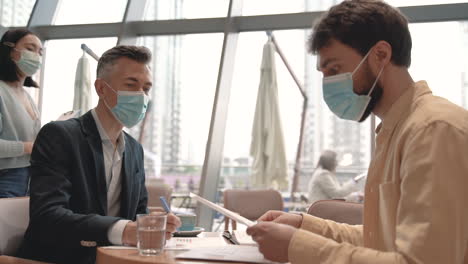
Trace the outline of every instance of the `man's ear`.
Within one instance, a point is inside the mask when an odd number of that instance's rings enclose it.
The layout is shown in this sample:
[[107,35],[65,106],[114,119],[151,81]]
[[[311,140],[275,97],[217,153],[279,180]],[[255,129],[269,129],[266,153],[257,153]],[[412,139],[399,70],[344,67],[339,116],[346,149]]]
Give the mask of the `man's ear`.
[[378,74],[379,71],[385,66],[389,63],[391,62],[392,54],[392,48],[390,44],[386,41],[380,41],[375,44],[375,45],[373,49],[372,54],[370,54],[370,61],[371,65],[374,70],[374,74]]
[[95,88],[96,92],[100,99],[103,97],[104,97],[104,84],[102,80],[100,79],[96,79],[94,83]]

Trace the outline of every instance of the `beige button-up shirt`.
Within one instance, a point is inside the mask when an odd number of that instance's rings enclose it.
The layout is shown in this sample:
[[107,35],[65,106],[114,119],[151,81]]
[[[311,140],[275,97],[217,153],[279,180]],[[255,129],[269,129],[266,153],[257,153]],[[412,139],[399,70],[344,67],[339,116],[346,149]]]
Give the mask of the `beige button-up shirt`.
[[383,122],[377,129],[376,152],[369,169],[365,192],[364,213],[364,226],[352,226],[305,215],[301,228],[294,234],[289,247],[289,259],[293,264],[300,263],[380,263],[468,264],[468,112],[444,99],[433,95],[425,82],[419,82],[410,88],[398,99],[387,113]]

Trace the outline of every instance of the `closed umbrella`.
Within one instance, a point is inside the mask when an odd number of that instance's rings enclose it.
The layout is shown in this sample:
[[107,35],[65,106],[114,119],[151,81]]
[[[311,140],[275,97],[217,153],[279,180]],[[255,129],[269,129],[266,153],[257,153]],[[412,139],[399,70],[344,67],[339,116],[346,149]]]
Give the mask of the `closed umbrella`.
[[252,140],[250,148],[250,153],[253,158],[252,172],[253,180],[253,185],[258,188],[272,187],[276,185],[281,188],[287,187],[287,164],[282,127],[279,108],[275,61],[275,50],[273,42],[269,39],[267,43],[264,45],[260,81],[257,97],[256,107],[252,132]]
[[81,114],[86,113],[91,107],[91,77],[89,60],[83,51],[83,56],[79,60],[77,66],[75,80],[74,89],[74,93],[73,110],[81,110]]

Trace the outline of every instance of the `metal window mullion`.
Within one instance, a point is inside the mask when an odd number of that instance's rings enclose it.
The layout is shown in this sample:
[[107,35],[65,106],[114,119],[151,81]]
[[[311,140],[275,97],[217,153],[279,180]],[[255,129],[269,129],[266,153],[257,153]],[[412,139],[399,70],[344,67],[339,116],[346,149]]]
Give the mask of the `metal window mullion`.
[[[213,106],[208,140],[206,146],[205,158],[201,177],[199,194],[206,199],[216,202],[219,178],[222,164],[225,132],[227,117],[230,93],[234,69],[234,65],[238,39],[239,32],[237,31],[235,22],[232,16],[240,16],[242,12],[243,0],[230,0],[228,13],[226,20],[221,58],[216,89]],[[197,206],[198,224],[207,230],[211,230],[213,220],[214,212],[210,209],[204,206]]]
[[131,22],[144,20],[144,13],[146,9],[147,4],[147,0],[127,0],[127,4],[126,8],[122,22],[120,26],[120,31],[118,36],[117,45],[137,45],[138,36],[132,26]]
[[[27,25],[28,29],[35,33],[42,39],[44,48],[43,51],[43,60],[45,61],[47,54],[45,39],[39,32],[35,31],[35,28],[40,25],[50,27],[54,21],[61,0],[36,0]],[[44,86],[44,79],[46,68],[44,62],[40,72],[40,79],[39,86],[40,86],[38,98],[38,102],[39,120],[42,116],[43,96],[45,87]]]
[[[124,32],[129,33],[133,36],[147,36],[166,35],[189,34],[212,33],[223,33],[225,28],[224,20],[227,18],[202,18],[200,19],[185,19],[165,20],[143,21],[127,21],[126,28]],[[237,25],[237,32],[243,32],[273,30],[306,29],[310,29],[314,19],[319,17],[323,12],[302,12],[304,13],[281,14],[253,16],[232,16],[231,23]],[[94,37],[100,37],[119,36],[122,31],[122,23],[107,23],[103,24],[72,25],[58,26],[42,26],[35,29],[43,39],[56,39]],[[468,20],[468,3],[460,3],[456,4],[431,5],[421,6],[401,7],[400,9],[409,19],[411,23],[454,21]],[[41,2],[45,0],[37,0]]]

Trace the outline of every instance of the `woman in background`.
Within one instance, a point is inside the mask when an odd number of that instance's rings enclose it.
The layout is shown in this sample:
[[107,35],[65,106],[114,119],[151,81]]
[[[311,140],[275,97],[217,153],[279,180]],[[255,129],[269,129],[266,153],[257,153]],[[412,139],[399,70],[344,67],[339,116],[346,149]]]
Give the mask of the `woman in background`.
[[333,199],[338,198],[343,198],[353,192],[358,190],[357,182],[352,179],[342,185],[338,180],[336,176],[336,168],[338,164],[336,152],[329,150],[325,150],[321,155],[316,168],[309,182],[308,187],[309,192],[308,201],[311,204],[319,200]]
[[41,66],[42,52],[42,43],[36,35],[25,29],[14,29],[6,32],[2,37],[0,41],[0,198],[24,196],[27,195],[29,181],[29,177],[30,156],[35,138],[40,128],[39,112],[33,100],[23,87],[32,87],[39,88],[38,84],[31,78]]

